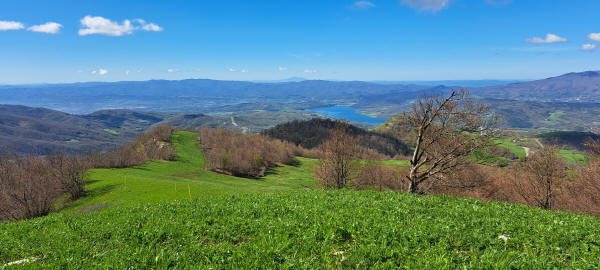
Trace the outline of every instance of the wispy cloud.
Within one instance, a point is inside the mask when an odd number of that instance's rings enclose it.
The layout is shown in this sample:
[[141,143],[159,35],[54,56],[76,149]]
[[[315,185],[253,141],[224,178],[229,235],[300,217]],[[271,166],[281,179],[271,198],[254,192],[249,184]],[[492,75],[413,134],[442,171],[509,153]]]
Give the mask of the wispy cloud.
[[366,9],[373,8],[377,6],[373,3],[369,1],[356,1],[350,6],[351,8]]
[[595,50],[597,46],[594,44],[585,44],[581,45],[581,50],[586,51],[593,51]]
[[237,70],[233,68],[229,68],[229,72],[236,72]]
[[545,38],[538,37],[534,37],[525,39],[525,42],[535,44],[545,44],[556,43],[565,42],[569,41],[567,39],[554,34],[548,33]]
[[109,72],[105,69],[101,68],[97,70],[93,70],[92,69],[91,74],[96,75],[105,75]]
[[178,69],[174,69],[171,68],[167,69],[167,72],[172,73],[177,72],[180,70]]
[[22,23],[13,21],[0,21],[0,31],[16,30],[20,30],[24,28],[25,27]]
[[242,73],[246,73],[249,71],[247,70],[243,69],[239,71]]
[[126,76],[128,76],[130,72],[130,70],[126,70],[125,73]]
[[280,71],[285,71],[289,68],[286,67],[283,67],[279,66],[278,69]]
[[401,0],[401,3],[410,7],[413,8],[424,11],[430,11],[435,13],[436,12],[449,6],[451,1],[452,0]]
[[139,24],[141,25],[141,29],[145,31],[158,32],[163,31],[164,29],[158,25],[152,22],[148,23],[145,20],[141,19],[137,19],[133,21],[140,23]]
[[146,31],[152,31],[156,32],[164,30],[163,28],[154,23],[147,23],[141,19],[135,19],[133,22],[129,20],[125,20],[121,23],[117,22],[98,16],[88,16],[83,17],[80,22],[83,28],[79,29],[79,35],[83,36],[87,35],[96,34],[112,36],[119,36],[130,35],[135,31],[140,29]]
[[599,42],[600,42],[600,33],[590,33],[587,37],[592,40]]
[[312,74],[318,72],[315,70],[306,69],[305,68],[304,73]]
[[51,34],[57,34],[63,26],[61,24],[54,22],[47,22],[47,23],[40,25],[35,25],[28,28],[26,29],[29,31],[42,33]]

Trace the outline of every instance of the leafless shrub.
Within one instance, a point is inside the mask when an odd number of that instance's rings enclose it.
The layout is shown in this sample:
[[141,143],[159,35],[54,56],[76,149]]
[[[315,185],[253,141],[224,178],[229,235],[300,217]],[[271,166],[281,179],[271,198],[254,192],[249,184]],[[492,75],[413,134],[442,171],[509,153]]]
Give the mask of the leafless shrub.
[[567,164],[556,154],[559,149],[555,146],[546,146],[528,157],[525,161],[517,165],[515,169],[518,172],[512,180],[517,192],[527,204],[546,209],[556,209],[558,205],[555,205],[563,189],[567,175]]
[[330,132],[330,137],[322,146],[324,157],[315,168],[315,174],[317,181],[322,188],[344,188],[348,182],[356,171],[357,167],[355,160],[356,160],[359,152],[358,143],[358,138],[348,134],[346,131],[347,125],[342,123]]
[[92,154],[88,156],[93,167],[98,168],[123,168],[142,165],[147,161],[152,160],[173,160],[177,157],[176,152],[170,143],[172,134],[174,127],[163,125],[159,125],[146,132],[141,134],[133,141],[116,150],[102,154]]
[[70,194],[70,199],[75,200],[84,196],[85,192],[85,174],[91,165],[85,157],[70,156],[63,152],[51,154],[45,158],[48,162],[51,169],[51,172],[58,181],[61,187],[64,192]]
[[380,191],[387,190],[391,190],[396,191],[405,189],[406,183],[404,176],[407,170],[406,168],[390,167],[383,166],[375,164],[365,164],[360,170],[356,178],[351,182],[359,189],[364,189],[375,188]]
[[273,139],[260,135],[247,135],[220,128],[215,129],[207,128],[200,129],[200,142],[205,152],[207,169],[217,172],[227,174],[246,177],[259,177],[263,176],[268,168],[276,166],[279,164],[292,164],[294,156],[298,156],[303,154],[303,149],[292,144]]
[[57,178],[51,173],[54,169],[42,157],[36,156],[24,157],[26,158],[10,159],[4,157],[0,157],[0,221],[26,219],[46,215],[52,210],[53,203],[62,196],[61,188]]

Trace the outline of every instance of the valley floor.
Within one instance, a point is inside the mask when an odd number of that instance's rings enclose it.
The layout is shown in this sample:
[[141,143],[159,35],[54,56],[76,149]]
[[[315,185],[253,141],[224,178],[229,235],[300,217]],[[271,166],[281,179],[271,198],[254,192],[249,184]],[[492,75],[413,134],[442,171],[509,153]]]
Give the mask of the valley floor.
[[485,203],[478,200],[443,196],[419,196],[398,192],[353,191],[349,190],[328,191],[316,190],[311,169],[316,160],[299,158],[294,166],[280,166],[261,179],[243,179],[204,171],[204,158],[196,143],[196,134],[176,131],[173,141],[180,158],[172,162],[150,162],[143,166],[125,169],[94,169],[89,174],[88,196],[60,212],[42,218],[0,224],[0,268],[8,267],[70,269],[123,268],[234,269],[312,269],[367,268],[390,269],[402,268],[419,269],[494,268],[538,269],[559,268],[600,269],[600,218],[564,212],[546,211],[530,207],[501,203]]

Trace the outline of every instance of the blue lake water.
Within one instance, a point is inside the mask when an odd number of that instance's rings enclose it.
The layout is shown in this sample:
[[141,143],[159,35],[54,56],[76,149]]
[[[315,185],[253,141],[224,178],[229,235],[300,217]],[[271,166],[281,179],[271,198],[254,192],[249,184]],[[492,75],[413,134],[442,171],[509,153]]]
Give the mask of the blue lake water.
[[367,123],[377,125],[383,124],[387,120],[372,117],[365,115],[357,113],[356,108],[349,107],[345,106],[332,106],[328,107],[314,108],[309,110],[320,113],[330,117],[345,119],[351,121]]

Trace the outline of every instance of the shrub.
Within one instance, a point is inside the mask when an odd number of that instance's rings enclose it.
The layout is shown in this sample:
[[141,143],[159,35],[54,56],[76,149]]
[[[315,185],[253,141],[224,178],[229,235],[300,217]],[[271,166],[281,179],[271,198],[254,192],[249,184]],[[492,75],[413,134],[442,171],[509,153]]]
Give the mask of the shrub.
[[348,125],[344,124],[340,124],[330,132],[330,137],[322,146],[324,154],[323,158],[315,169],[315,176],[319,185],[324,188],[344,188],[351,178],[356,169],[356,160],[359,153],[358,138],[348,134],[347,131]]
[[293,156],[298,156],[303,154],[303,149],[292,144],[273,139],[260,135],[247,135],[220,128],[215,129],[207,128],[201,128],[199,139],[205,153],[206,165],[206,169],[216,172],[226,174],[245,177],[262,177],[269,168],[282,164],[293,164]]
[[351,182],[359,189],[366,189],[375,188],[380,191],[387,190],[404,190],[406,187],[406,182],[403,178],[406,173],[406,168],[390,167],[383,166],[375,164],[365,164],[360,170],[356,178]]

